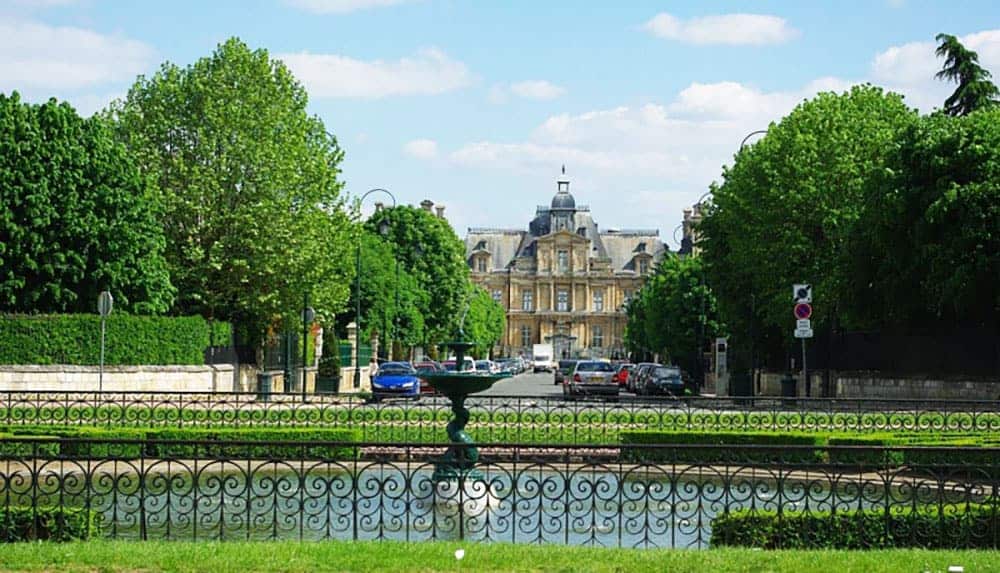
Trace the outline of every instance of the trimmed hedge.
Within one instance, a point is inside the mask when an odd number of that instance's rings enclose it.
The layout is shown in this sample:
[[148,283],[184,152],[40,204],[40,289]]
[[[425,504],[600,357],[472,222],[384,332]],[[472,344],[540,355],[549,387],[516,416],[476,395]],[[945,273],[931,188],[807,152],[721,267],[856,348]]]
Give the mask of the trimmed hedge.
[[[310,446],[235,444],[230,442],[356,442],[361,440],[361,431],[356,429],[296,428],[241,428],[223,429],[201,428],[121,428],[22,426],[5,427],[0,435],[0,455],[9,457],[72,458],[115,458],[134,459],[144,456],[154,458],[261,458],[354,459],[357,455],[357,448],[349,446],[308,445]],[[159,441],[206,442],[202,444],[188,443],[167,444]],[[29,442],[28,438],[38,439],[51,438],[52,442]],[[113,440],[135,441],[132,443],[117,443]]]
[[0,542],[12,542],[42,540],[63,541],[86,540],[92,536],[96,537],[101,533],[97,513],[89,509],[45,506],[30,507],[24,506],[14,506],[12,507],[0,507]]
[[[810,446],[819,447],[825,445],[827,437],[818,433],[770,432],[704,432],[682,431],[640,431],[620,431],[623,460],[638,462],[725,463],[773,463],[777,462],[800,463],[819,463],[823,461],[823,452],[805,449],[785,450],[783,446]],[[711,445],[715,446],[744,445],[774,446],[757,450],[734,450],[723,448],[639,448],[629,446],[654,445]]]
[[856,549],[917,547],[924,548],[999,548],[997,507],[970,504],[966,506],[940,508],[936,506],[842,511],[835,512],[784,512],[740,510],[717,516],[712,523],[711,545],[754,547],[766,549]]
[[[100,357],[100,317],[96,315],[5,315],[0,318],[0,365],[98,365]],[[139,316],[113,313],[106,320],[105,365],[204,365],[204,350],[209,346],[209,323],[199,316],[179,317]],[[229,323],[214,321],[212,325],[216,341],[230,341],[231,330]]]

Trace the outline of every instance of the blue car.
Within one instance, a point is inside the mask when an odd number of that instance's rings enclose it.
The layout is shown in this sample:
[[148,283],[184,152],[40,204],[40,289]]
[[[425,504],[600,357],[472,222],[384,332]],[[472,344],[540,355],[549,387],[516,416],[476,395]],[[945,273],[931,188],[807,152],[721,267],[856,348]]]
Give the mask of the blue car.
[[372,381],[373,396],[375,400],[393,396],[410,397],[418,397],[420,393],[420,380],[415,369],[407,362],[386,362],[379,367]]

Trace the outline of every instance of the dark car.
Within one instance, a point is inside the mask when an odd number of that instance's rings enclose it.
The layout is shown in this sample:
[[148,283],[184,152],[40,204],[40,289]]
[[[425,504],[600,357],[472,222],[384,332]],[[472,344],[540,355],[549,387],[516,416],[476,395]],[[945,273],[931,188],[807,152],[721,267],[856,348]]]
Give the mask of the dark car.
[[609,362],[601,361],[577,361],[571,375],[566,377],[563,383],[564,396],[568,398],[580,396],[603,396],[617,399],[619,394],[619,386],[614,379],[615,369]]
[[661,395],[684,396],[685,385],[679,368],[670,366],[660,366],[652,368],[644,378],[640,390],[642,394],[651,395]]
[[378,400],[388,397],[418,397],[420,392],[420,380],[415,369],[407,362],[387,362],[380,365],[375,375],[372,379],[372,390],[374,399]]
[[580,360],[570,359],[559,360],[557,367],[554,372],[554,384],[559,385],[563,384],[567,376],[571,375],[575,367]]
[[420,393],[435,393],[434,388],[420,375],[431,373],[444,371],[443,366],[439,363],[430,360],[426,360],[413,365],[420,380]]
[[657,363],[652,363],[646,362],[644,363],[638,363],[631,369],[629,371],[626,383],[626,387],[627,391],[637,393],[638,383],[639,380],[644,371],[652,367],[659,366]]

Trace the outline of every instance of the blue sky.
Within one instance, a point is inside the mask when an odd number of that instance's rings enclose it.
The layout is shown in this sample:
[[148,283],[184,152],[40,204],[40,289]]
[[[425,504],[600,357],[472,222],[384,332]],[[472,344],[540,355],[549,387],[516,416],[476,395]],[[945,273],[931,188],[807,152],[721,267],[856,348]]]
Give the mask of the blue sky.
[[942,31],[960,36],[994,74],[1000,74],[1000,3],[993,1],[922,2],[914,0],[739,2],[666,2],[387,0],[292,0],[135,2],[88,0],[0,0],[0,90],[38,101],[54,96],[70,101],[87,115],[123,95],[137,74],[150,74],[166,59],[182,66],[210,53],[218,43],[233,35],[284,60],[310,92],[310,106],[345,148],[344,179],[352,195],[374,187],[388,187],[402,203],[416,204],[426,197],[446,206],[446,213],[461,236],[469,226],[525,227],[536,207],[550,200],[560,166],[565,163],[578,204],[589,204],[601,227],[656,228],[670,245],[683,208],[702,196],[747,133],[763,128],[818,91],[845,89],[857,82],[872,82],[905,94],[911,105],[927,111],[940,104],[951,88],[934,79],[933,36]]

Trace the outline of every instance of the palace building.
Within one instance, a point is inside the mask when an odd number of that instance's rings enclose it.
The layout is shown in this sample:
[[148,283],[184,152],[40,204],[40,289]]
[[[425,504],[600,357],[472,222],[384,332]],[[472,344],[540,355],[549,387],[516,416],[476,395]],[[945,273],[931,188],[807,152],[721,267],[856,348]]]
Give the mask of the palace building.
[[612,358],[624,355],[623,334],[626,322],[624,305],[667,251],[656,230],[599,229],[587,206],[578,206],[569,191],[569,183],[564,170],[557,184],[557,192],[548,205],[539,206],[527,229],[470,228],[465,241],[467,258],[473,282],[485,288],[506,310],[506,331],[493,353],[507,356],[530,355],[534,343],[552,343],[556,357]]

